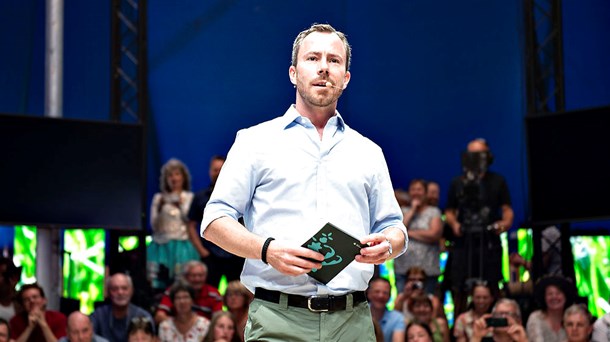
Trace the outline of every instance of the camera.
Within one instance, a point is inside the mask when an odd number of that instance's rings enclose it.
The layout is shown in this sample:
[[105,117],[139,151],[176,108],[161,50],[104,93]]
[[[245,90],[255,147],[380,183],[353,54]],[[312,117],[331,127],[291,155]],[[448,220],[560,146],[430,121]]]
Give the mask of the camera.
[[508,322],[506,318],[500,317],[490,317],[485,319],[487,327],[506,327],[508,326]]
[[424,286],[423,282],[419,281],[415,281],[414,283],[413,281],[412,288],[413,290],[422,289],[424,288]]

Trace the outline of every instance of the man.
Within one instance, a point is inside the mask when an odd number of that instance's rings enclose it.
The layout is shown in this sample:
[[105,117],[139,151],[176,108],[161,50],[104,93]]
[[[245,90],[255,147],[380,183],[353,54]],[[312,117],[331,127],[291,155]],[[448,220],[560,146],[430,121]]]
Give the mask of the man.
[[378,277],[371,280],[367,295],[370,306],[373,319],[379,323],[384,337],[384,342],[400,342],[405,341],[405,320],[403,315],[398,311],[388,310],[386,306],[391,296],[391,285],[389,281],[383,278]]
[[11,337],[18,342],[32,341],[35,342],[45,341],[50,342],[55,342],[60,338],[66,335],[66,318],[62,313],[46,309],[47,302],[44,291],[37,283],[32,284],[27,284],[22,287],[18,295],[18,299],[24,310],[23,313],[15,315],[10,321]]
[[[498,300],[491,314],[485,314],[475,321],[473,327],[473,334],[471,342],[485,341],[490,339],[483,337],[492,332],[492,340],[498,342],[527,342],[528,340],[525,330],[522,324],[521,312],[518,303],[511,299],[502,298]],[[506,319],[506,325],[496,327],[488,326],[488,318],[497,319]]]
[[[213,312],[222,311],[223,300],[221,296],[216,288],[206,283],[207,273],[207,268],[205,264],[199,261],[189,261],[183,267],[183,278],[195,291],[196,295],[193,301],[193,311],[200,316],[211,319]],[[164,293],[158,308],[155,314],[155,320],[157,324],[168,318],[173,313],[173,305],[170,296],[170,289],[167,289]]]
[[[296,101],[283,116],[239,132],[206,208],[201,226],[201,235],[230,252],[247,258],[240,279],[256,297],[251,304],[245,333],[246,340],[319,341],[342,341],[375,340],[371,315],[363,292],[373,274],[375,264],[380,264],[403,253],[406,248],[406,229],[402,223],[402,214],[395,198],[383,153],[379,147],[346,125],[336,108],[338,99],[348,84],[351,76],[349,72],[351,49],[344,34],[327,25],[316,24],[299,34],[294,41],[289,77],[296,90]],[[301,246],[329,221],[358,239],[365,246],[350,264],[325,285],[306,274],[321,267],[326,257],[332,258],[331,253],[322,254]],[[243,216],[245,227],[236,221]]]
[[79,311],[75,311],[68,316],[67,325],[67,336],[61,338],[58,342],[108,342],[108,340],[100,336],[94,334],[93,330],[93,326],[89,317]]
[[204,208],[209,200],[220,172],[225,160],[224,156],[213,156],[210,162],[209,170],[210,184],[208,188],[200,191],[196,194],[192,202],[188,215],[189,222],[188,227],[189,238],[200,255],[202,260],[208,267],[207,283],[215,287],[219,286],[220,280],[223,274],[227,277],[227,281],[238,280],[243,267],[244,259],[228,252],[199,236],[199,225],[202,221]]
[[592,316],[585,304],[573,304],[565,310],[563,318],[563,324],[567,337],[567,342],[587,342],[591,340],[589,338],[593,330],[592,321]]
[[9,342],[10,331],[8,322],[5,319],[1,318],[0,319],[0,342]]
[[463,155],[464,174],[453,179],[449,189],[446,210],[446,222],[451,228],[454,238],[452,250],[450,254],[451,266],[449,273],[455,306],[455,314],[458,315],[465,311],[469,285],[474,279],[485,279],[495,290],[502,277],[501,271],[502,249],[499,235],[511,227],[514,216],[507,184],[504,177],[487,169],[493,159],[489,147],[484,139],[475,139],[468,144],[467,150]]
[[130,276],[122,273],[116,273],[110,277],[107,284],[110,298],[110,303],[99,307],[91,314],[91,320],[93,324],[95,334],[99,335],[111,341],[116,342],[127,341],[128,337],[128,326],[132,319],[136,317],[143,317],[152,321],[151,315],[145,310],[131,303],[131,299],[133,295],[133,284]]

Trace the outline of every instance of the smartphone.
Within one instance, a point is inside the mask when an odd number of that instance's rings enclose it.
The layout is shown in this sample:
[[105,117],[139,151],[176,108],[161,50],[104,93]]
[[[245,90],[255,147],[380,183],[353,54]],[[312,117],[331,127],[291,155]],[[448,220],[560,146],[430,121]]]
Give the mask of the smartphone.
[[506,327],[508,326],[508,322],[506,318],[494,317],[488,317],[490,318],[486,318],[486,323],[487,327]]

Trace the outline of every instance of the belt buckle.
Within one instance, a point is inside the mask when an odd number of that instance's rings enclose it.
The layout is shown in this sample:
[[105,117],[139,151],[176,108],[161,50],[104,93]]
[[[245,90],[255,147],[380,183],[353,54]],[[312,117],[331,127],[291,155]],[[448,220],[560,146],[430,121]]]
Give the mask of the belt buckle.
[[328,296],[311,296],[307,298],[307,303],[308,309],[312,312],[327,312],[329,311],[330,303],[330,297]]

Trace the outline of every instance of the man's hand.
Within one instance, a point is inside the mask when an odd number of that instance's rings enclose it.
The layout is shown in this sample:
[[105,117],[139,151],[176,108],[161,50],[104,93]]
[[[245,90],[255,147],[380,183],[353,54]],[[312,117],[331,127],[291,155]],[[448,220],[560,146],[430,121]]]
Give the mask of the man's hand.
[[473,327],[473,333],[471,342],[472,341],[481,341],[483,337],[493,332],[493,328],[491,327],[487,327],[486,319],[492,317],[492,315],[490,314],[484,314],[478,319],[474,322]]
[[357,262],[373,264],[382,264],[392,256],[389,252],[390,250],[390,246],[387,239],[385,234],[380,233],[375,233],[366,236],[359,241],[363,245],[368,245],[368,247],[365,247],[360,250],[360,254],[356,255],[355,259]]
[[325,259],[323,255],[310,249],[302,247],[293,247],[284,245],[281,241],[274,240],[271,241],[267,250],[266,258],[269,264],[270,265],[281,273],[293,276],[309,273],[313,269],[320,269],[322,266],[321,262]]
[[28,321],[29,325],[35,326],[42,323],[46,323],[44,313],[40,308],[34,307],[28,315]]

